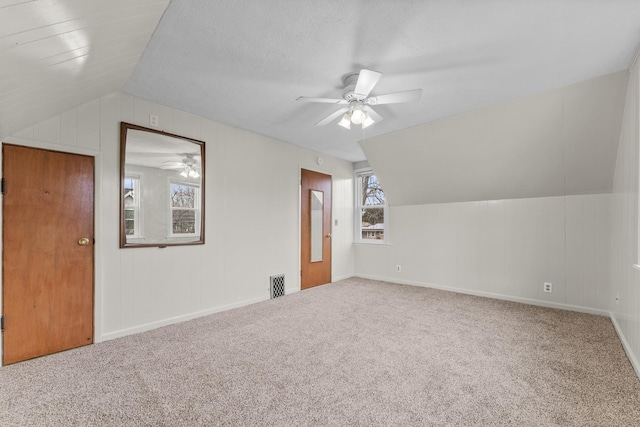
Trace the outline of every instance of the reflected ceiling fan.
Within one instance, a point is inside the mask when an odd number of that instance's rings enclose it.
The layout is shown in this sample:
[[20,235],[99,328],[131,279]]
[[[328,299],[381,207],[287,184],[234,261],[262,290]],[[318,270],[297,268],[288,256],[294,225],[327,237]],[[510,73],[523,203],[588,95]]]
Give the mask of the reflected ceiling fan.
[[315,124],[318,126],[326,125],[341,116],[343,117],[337,124],[350,130],[351,124],[360,124],[364,128],[384,119],[370,106],[408,102],[420,100],[422,89],[417,89],[374,96],[369,95],[382,76],[382,73],[362,68],[359,73],[349,74],[344,79],[345,88],[343,95],[343,99],[300,97],[296,100],[302,102],[335,104],[346,105]]
[[200,170],[199,161],[194,158],[199,157],[191,153],[184,153],[184,158],[181,162],[167,161],[162,164],[161,169],[183,169],[180,175],[186,178],[196,178],[200,177],[200,173],[198,171],[199,168]]

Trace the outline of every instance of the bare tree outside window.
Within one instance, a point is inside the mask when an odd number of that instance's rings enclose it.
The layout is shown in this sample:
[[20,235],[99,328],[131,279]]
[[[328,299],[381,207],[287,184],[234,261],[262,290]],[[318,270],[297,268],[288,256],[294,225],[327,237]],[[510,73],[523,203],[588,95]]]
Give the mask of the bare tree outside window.
[[373,205],[382,205],[386,203],[384,193],[375,175],[364,175],[362,178],[362,206]]
[[384,214],[386,203],[384,193],[376,176],[372,174],[360,175],[361,189],[360,190],[361,200],[361,239],[376,239],[380,240],[384,239]]
[[198,187],[186,184],[175,183],[171,183],[171,191],[170,195],[171,201],[172,223],[172,234],[196,234],[196,214],[197,208],[196,204]]

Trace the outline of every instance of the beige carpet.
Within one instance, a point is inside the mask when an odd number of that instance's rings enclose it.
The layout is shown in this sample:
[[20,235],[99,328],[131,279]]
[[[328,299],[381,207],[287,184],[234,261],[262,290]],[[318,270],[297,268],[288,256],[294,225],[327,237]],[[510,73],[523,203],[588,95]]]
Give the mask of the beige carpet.
[[357,279],[349,279],[246,307],[136,335],[0,368],[0,425],[5,426],[290,426],[323,425],[398,426],[408,425],[459,426],[625,426],[640,425],[640,385],[608,318],[548,309],[423,288]]

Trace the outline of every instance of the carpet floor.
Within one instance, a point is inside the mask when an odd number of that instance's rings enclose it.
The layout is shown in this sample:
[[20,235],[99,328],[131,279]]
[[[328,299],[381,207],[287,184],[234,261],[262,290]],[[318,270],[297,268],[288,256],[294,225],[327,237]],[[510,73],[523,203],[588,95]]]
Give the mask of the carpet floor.
[[502,426],[640,426],[640,384],[608,318],[489,299],[437,290],[352,278],[253,305],[138,334],[0,368],[0,425],[7,426]]

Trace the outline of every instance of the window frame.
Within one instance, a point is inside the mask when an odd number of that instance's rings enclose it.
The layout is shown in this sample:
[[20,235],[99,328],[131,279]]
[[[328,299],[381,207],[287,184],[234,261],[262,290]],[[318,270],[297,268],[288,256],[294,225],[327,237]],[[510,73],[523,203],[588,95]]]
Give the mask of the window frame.
[[[201,188],[198,184],[184,180],[170,178],[169,180],[168,191],[168,219],[169,217],[168,226],[169,226],[168,233],[168,237],[192,237],[200,234],[201,214],[201,209],[199,201]],[[194,219],[194,233],[173,233],[173,210],[192,210],[195,212]],[[176,207],[172,207],[172,187],[174,184],[178,185],[187,186],[195,188],[194,204],[194,208]]]
[[[143,227],[143,215],[141,214],[142,182],[142,178],[141,174],[127,174],[124,178],[124,180],[132,180],[133,184],[134,200],[133,209],[127,209],[123,201],[123,211],[130,210],[134,210],[134,216],[133,220],[134,226],[134,233],[126,236],[131,239],[140,239],[144,238]],[[124,212],[124,220],[126,223],[126,215]]]
[[[390,244],[389,221],[389,205],[385,194],[385,203],[380,205],[363,205],[362,200],[362,181],[363,177],[373,175],[377,177],[371,168],[360,169],[354,170],[355,199],[354,232],[355,230],[354,242],[360,244],[386,245]],[[363,230],[362,225],[362,212],[364,208],[382,209],[384,221],[383,222],[383,239],[367,238],[362,237]],[[383,195],[385,191],[382,189]]]

